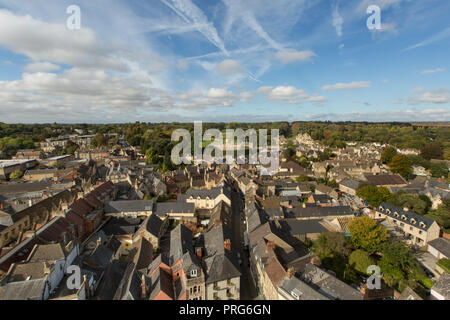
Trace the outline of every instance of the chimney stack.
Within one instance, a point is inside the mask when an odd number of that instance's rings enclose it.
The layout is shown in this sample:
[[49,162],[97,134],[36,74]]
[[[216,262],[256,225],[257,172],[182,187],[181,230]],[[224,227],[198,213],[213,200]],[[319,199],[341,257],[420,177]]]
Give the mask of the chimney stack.
[[287,277],[289,278],[293,278],[291,277],[295,274],[295,270],[294,267],[291,266],[287,271]]
[[275,243],[273,241],[269,241],[268,240],[266,249],[267,251],[275,249]]
[[83,283],[84,281],[85,291],[86,299],[87,301],[90,297],[90,291],[89,284],[87,278],[87,276],[85,275],[83,275]]
[[317,256],[313,256],[310,261],[310,263],[319,267],[321,266],[321,261],[319,257]]
[[231,251],[231,241],[230,239],[226,239],[224,242],[224,246],[226,250]]
[[142,299],[146,299],[147,295],[147,290],[146,285],[145,276],[146,275],[142,274],[141,281],[141,291]]
[[198,248],[197,247],[196,252],[197,257],[201,263],[202,259],[202,248]]

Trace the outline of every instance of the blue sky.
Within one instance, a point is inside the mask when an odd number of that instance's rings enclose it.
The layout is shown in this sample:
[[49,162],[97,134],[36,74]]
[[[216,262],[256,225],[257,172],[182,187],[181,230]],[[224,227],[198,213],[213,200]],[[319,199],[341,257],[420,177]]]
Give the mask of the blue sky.
[[[357,121],[450,121],[450,77],[450,2],[445,0],[219,0],[87,0],[0,0],[0,122],[35,122],[94,123],[143,121],[147,122],[238,121],[352,120]],[[69,15],[65,11],[72,4],[81,8],[81,30],[70,30],[65,26]],[[381,30],[369,30],[365,24],[369,16],[366,11],[371,4],[381,8]]]

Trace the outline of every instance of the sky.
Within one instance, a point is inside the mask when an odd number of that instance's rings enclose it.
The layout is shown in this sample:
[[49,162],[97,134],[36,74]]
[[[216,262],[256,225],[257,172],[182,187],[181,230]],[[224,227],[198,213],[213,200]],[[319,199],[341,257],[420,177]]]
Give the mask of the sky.
[[[0,0],[0,122],[15,123],[76,123],[179,122],[207,121],[212,122],[318,121],[450,121],[450,1],[444,0],[143,0]],[[367,8],[372,5],[380,7],[381,29],[369,29]],[[71,4],[80,7],[80,29],[68,28],[73,12],[66,12]]]

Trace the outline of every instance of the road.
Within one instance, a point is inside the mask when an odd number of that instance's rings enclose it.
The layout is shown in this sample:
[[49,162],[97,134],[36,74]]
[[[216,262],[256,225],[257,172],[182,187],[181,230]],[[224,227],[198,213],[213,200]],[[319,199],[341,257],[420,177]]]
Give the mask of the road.
[[235,244],[235,247],[240,254],[242,261],[241,269],[240,292],[240,300],[254,300],[258,296],[256,288],[250,271],[249,264],[249,256],[248,251],[245,250],[243,246],[244,234],[245,227],[243,223],[243,218],[240,209],[244,207],[243,202],[238,192],[233,189],[231,194],[232,206],[232,212],[231,227],[233,235],[233,240]]

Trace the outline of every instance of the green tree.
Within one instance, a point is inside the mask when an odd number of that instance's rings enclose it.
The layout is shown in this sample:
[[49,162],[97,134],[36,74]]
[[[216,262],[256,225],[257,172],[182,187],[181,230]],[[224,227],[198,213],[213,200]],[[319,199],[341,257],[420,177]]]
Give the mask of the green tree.
[[108,138],[102,134],[98,133],[100,134],[95,135],[93,139],[91,141],[91,145],[94,147],[99,148],[104,147],[108,145]]
[[404,177],[408,179],[412,176],[412,162],[408,156],[402,154],[398,154],[392,158],[392,160],[389,164],[390,169],[393,173],[397,173]]
[[361,248],[369,252],[374,252],[378,250],[383,242],[387,240],[388,236],[388,232],[386,228],[380,225],[374,220],[366,216],[362,216],[352,220],[348,225],[349,230],[351,234],[351,242],[355,248]]
[[378,264],[385,280],[389,286],[394,287],[398,285],[401,280],[415,279],[421,277],[423,272],[420,272],[420,268],[415,262],[410,250],[401,242],[394,242],[392,243],[386,243],[383,247],[382,252],[382,256]]
[[375,207],[379,206],[381,202],[385,202],[390,196],[390,190],[384,187],[379,187],[368,185],[359,188],[357,192],[357,195],[362,198],[366,200],[371,205]]
[[383,151],[381,155],[380,161],[385,164],[389,164],[392,160],[395,155],[397,155],[397,149],[391,146],[387,146]]
[[337,232],[326,232],[328,233],[323,233],[319,236],[318,240],[315,241],[314,246],[314,251],[322,260],[326,258],[331,258],[335,256],[347,257],[350,252],[350,249],[346,240],[343,235]]
[[431,163],[430,166],[430,171],[433,177],[438,178],[443,178],[441,177],[447,178],[449,174],[449,171],[447,165],[444,163]]
[[370,256],[368,252],[359,249],[352,252],[349,257],[349,264],[352,265],[355,270],[360,273],[364,275],[367,275],[367,268],[370,266],[375,264],[375,262]]
[[20,170],[17,170],[13,171],[10,175],[10,179],[13,180],[17,180],[21,178],[22,178],[22,177],[24,173]]
[[435,210],[430,211],[429,214],[425,215],[425,217],[427,217],[431,219],[436,221],[441,228],[444,229],[445,232],[450,233],[450,199],[445,199],[442,204],[440,204],[438,208]]

